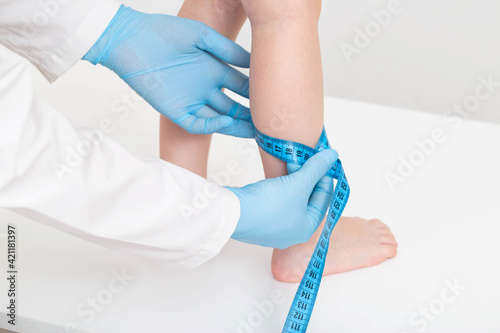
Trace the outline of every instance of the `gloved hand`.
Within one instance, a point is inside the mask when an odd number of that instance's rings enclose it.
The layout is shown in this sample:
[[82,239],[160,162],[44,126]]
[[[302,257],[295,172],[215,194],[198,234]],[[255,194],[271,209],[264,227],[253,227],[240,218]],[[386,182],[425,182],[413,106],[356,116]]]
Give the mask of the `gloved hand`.
[[157,14],[144,14],[122,5],[115,16],[99,39],[83,58],[94,64],[99,63],[115,72],[154,108],[184,129],[192,133],[209,134],[216,132],[246,138],[253,137],[253,126],[249,109],[234,101],[220,90],[224,87],[248,98],[248,77],[227,64],[248,68],[250,63],[250,54],[235,43],[221,35],[203,23],[179,17]]
[[248,243],[283,249],[296,244],[308,241],[321,223],[328,209],[333,191],[333,180],[325,175],[333,166],[338,158],[337,152],[331,149],[327,149],[316,154],[307,160],[303,166],[291,175],[263,180],[240,188],[226,187],[236,194],[240,201],[241,208],[240,219],[231,238]]

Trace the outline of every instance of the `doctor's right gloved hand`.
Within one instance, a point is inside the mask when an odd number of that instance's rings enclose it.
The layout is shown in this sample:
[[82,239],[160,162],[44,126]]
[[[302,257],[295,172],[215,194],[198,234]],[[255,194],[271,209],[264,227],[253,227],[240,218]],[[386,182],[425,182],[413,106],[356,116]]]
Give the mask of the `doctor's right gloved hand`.
[[263,180],[240,188],[226,187],[239,197],[241,207],[240,220],[231,238],[242,242],[283,249],[296,244],[308,241],[321,223],[327,211],[331,200],[333,189],[333,180],[325,175],[338,159],[336,150],[328,149],[319,152],[307,160],[302,167],[291,175]]
[[122,5],[105,31],[83,58],[94,64],[98,63],[112,70],[152,106],[156,110],[190,133],[201,134],[210,134],[215,132],[240,137],[251,138],[254,134],[254,128],[250,114],[250,110],[231,99],[221,89],[226,88],[248,99],[248,77],[228,64],[248,68],[250,64],[250,54],[240,46],[201,22],[179,17],[160,14],[145,14]]

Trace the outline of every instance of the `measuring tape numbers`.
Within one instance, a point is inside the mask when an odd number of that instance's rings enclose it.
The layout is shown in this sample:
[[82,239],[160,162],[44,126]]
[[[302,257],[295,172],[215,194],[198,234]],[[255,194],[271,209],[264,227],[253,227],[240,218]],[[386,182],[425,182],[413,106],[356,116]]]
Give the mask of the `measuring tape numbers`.
[[[337,181],[329,208],[326,222],[295,296],[288,314],[282,333],[301,333],[306,332],[312,313],[322,278],[326,258],[328,251],[331,234],[343,211],[347,203],[350,190],[340,159],[336,163],[327,174],[332,180],[336,179]],[[330,147],[324,128],[320,138],[314,149],[302,144],[291,141],[273,138],[266,135],[255,129],[255,138],[259,147],[268,153],[276,157],[285,162],[301,166],[309,158],[319,151],[330,148]]]

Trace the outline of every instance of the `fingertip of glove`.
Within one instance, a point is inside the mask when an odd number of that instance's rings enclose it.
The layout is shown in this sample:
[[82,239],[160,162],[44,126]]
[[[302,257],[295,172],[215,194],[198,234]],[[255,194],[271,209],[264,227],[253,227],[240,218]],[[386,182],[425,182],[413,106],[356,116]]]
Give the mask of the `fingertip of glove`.
[[338,160],[338,153],[336,150],[332,149],[326,149],[322,151],[321,151],[316,154],[317,156],[321,156],[325,163],[331,166]]
[[250,68],[251,57],[251,53],[244,49],[243,48],[244,53],[242,57],[242,61],[240,66],[238,67],[245,68]]

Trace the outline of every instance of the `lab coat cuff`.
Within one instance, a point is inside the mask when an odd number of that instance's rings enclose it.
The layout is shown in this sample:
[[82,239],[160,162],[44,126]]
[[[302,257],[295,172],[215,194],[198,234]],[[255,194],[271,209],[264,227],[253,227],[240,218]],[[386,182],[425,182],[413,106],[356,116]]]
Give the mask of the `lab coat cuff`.
[[65,42],[52,52],[48,53],[43,63],[35,63],[36,66],[46,78],[49,82],[53,82],[67,71],[76,63],[80,60],[99,38],[105,30],[117,12],[121,4],[113,0],[103,0],[101,1],[96,1],[87,14],[85,19],[71,35],[67,38]]
[[190,268],[194,268],[208,261],[220,253],[222,249],[228,241],[236,228],[240,217],[240,202],[237,196],[229,190],[222,188],[221,197],[224,199],[220,201],[221,205],[221,215],[217,224],[214,224],[214,232],[209,235],[205,244],[205,245],[198,255],[192,257],[186,260],[179,262],[179,266]]

